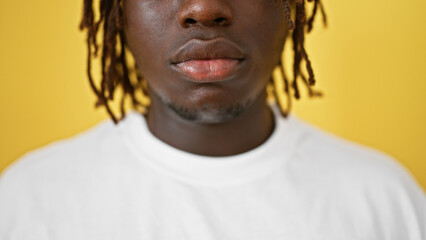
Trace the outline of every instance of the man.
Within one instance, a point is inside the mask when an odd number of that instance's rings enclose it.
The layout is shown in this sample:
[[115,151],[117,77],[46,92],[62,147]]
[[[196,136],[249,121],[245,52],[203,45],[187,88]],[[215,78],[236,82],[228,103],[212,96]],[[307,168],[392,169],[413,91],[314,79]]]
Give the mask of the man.
[[[290,94],[290,85],[298,98],[298,81],[312,85],[314,77],[303,43],[305,26],[309,27],[313,18],[306,19],[305,1],[251,0],[101,0],[100,5],[100,20],[95,23],[91,0],[86,0],[82,28],[88,30],[89,62],[89,79],[101,105],[105,106],[113,121],[107,121],[84,133],[33,152],[23,157],[4,174],[0,182],[0,239],[134,239],[167,240],[172,239],[203,240],[354,239],[426,240],[426,196],[405,170],[388,156],[329,135],[290,115],[282,102],[279,108],[267,105],[265,87],[270,83],[273,69],[279,64],[285,40],[292,28],[295,57],[292,84],[284,77],[283,92]],[[120,85],[136,106],[140,106],[136,91],[145,92],[151,101],[144,116],[133,110],[118,120],[107,105]],[[93,53],[97,53],[96,34],[103,20],[105,29],[102,57],[103,80],[100,89],[96,88],[90,73],[90,61]],[[125,47],[131,51],[141,75],[136,83],[129,80],[133,72],[127,66]],[[300,69],[302,60],[306,61],[309,77],[304,77]],[[277,83],[274,89],[278,100],[280,90]],[[315,9],[322,9],[319,1],[314,1]],[[293,23],[290,9],[297,15]]]

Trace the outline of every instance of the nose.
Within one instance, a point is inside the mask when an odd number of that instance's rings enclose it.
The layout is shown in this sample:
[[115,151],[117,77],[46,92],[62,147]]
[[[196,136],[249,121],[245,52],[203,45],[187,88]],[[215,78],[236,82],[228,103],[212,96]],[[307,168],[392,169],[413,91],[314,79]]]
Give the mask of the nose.
[[188,0],[184,2],[181,7],[178,14],[178,20],[181,26],[185,28],[196,26],[206,27],[223,26],[229,26],[232,22],[232,10],[228,0]]

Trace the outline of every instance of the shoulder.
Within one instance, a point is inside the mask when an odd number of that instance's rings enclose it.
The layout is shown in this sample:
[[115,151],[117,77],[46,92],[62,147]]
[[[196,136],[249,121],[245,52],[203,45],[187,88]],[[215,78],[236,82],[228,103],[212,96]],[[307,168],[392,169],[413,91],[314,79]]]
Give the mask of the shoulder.
[[367,146],[341,138],[318,128],[299,119],[295,118],[293,120],[297,126],[297,133],[295,139],[294,161],[288,164],[298,181],[313,187],[324,190],[325,193],[333,191],[337,194],[349,195],[354,193],[354,198],[371,196],[396,197],[401,200],[404,197],[413,201],[422,208],[426,215],[426,199],[423,190],[419,185],[409,170],[393,157],[385,153]]
[[295,139],[295,154],[297,158],[301,159],[299,163],[305,166],[311,166],[328,173],[335,177],[344,177],[349,181],[351,177],[355,177],[358,181],[362,177],[366,179],[374,178],[376,180],[390,180],[395,178],[402,179],[410,175],[407,169],[402,165],[393,157],[383,152],[367,146],[348,140],[325,131],[321,129],[295,117],[293,119],[298,130]]
[[56,141],[38,149],[30,151],[22,156],[7,167],[0,177],[0,188],[8,186],[13,188],[15,184],[32,181],[45,181],[49,176],[58,175],[66,175],[72,173],[76,173],[83,168],[93,163],[97,156],[102,152],[102,148],[107,148],[114,136],[120,134],[113,122],[109,120],[105,120],[91,128],[68,138]]
[[295,159],[289,165],[292,176],[300,189],[300,194],[307,198],[307,205],[312,206],[312,211],[320,211],[326,205],[330,211],[343,212],[350,216],[352,220],[351,224],[366,232],[380,232],[384,234],[391,233],[395,236],[382,237],[385,239],[422,239],[426,234],[426,198],[424,192],[407,169],[395,159],[387,154],[363,145],[343,139],[304,122],[298,119],[294,119],[298,134],[295,143]]
[[114,170],[118,164],[120,158],[114,156],[116,150],[120,151],[121,137],[122,132],[112,121],[106,120],[83,132],[69,138],[57,141],[27,153],[11,164],[0,176],[0,220],[0,239],[7,238],[4,234],[21,233],[40,231],[40,227],[33,222],[40,222],[53,216],[59,212],[66,213],[66,209],[73,209],[78,202],[83,204],[86,199],[92,199],[93,195],[101,195],[102,191],[112,185],[107,182],[111,177]]

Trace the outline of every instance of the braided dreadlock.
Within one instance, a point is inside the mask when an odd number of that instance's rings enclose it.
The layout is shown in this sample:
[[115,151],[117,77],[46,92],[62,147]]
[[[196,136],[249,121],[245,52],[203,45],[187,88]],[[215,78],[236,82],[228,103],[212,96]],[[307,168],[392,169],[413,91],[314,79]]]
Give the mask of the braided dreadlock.
[[[146,105],[136,98],[136,92],[140,92],[146,97],[148,96],[147,87],[141,75],[137,70],[136,64],[131,70],[129,67],[126,58],[126,44],[122,19],[123,14],[121,6],[122,0],[100,0],[99,10],[100,16],[97,22],[95,21],[93,5],[93,0],[84,0],[83,17],[80,26],[80,30],[87,30],[87,46],[88,50],[87,63],[87,74],[90,85],[97,98],[96,107],[104,106],[114,123],[118,123],[125,115],[125,109],[124,104],[126,96],[130,96],[134,108],[139,108],[146,113]],[[305,34],[305,27],[308,33],[312,30],[314,21],[318,8],[320,9],[325,26],[327,21],[323,6],[320,0],[306,0],[314,3],[312,14],[308,20],[307,18],[305,0],[295,0],[296,4],[296,13],[295,22],[291,19],[290,0],[279,0],[283,2],[285,15],[288,22],[289,29],[293,30],[292,37],[294,57],[293,70],[293,78],[291,83],[285,73],[281,59],[278,66],[282,79],[272,78],[268,87],[272,90],[273,94],[279,105],[283,116],[286,117],[291,109],[291,88],[293,89],[295,98],[299,100],[300,96],[298,82],[299,78],[307,88],[310,97],[321,96],[321,93],[313,90],[312,87],[315,83],[315,78],[310,59],[309,59],[304,46]],[[91,67],[92,59],[98,55],[99,47],[97,43],[97,34],[102,23],[104,27],[101,62],[101,73],[102,77],[101,81],[100,88],[96,87],[91,71]],[[120,107],[121,117],[117,118],[110,107],[109,102],[113,100],[115,91],[120,85],[123,92],[120,102]],[[308,76],[307,78],[301,70],[301,64],[304,59]],[[134,72],[136,76],[136,82],[132,82],[130,76],[130,72]],[[284,94],[287,98],[286,104],[279,100],[283,98]]]

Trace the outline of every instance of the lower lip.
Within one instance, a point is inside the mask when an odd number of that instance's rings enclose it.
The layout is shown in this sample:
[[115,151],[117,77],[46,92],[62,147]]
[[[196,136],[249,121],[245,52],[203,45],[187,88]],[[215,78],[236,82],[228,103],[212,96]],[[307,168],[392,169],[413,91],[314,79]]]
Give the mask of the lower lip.
[[221,81],[231,76],[235,73],[240,62],[239,60],[231,59],[212,59],[208,60],[191,60],[179,63],[175,65],[178,69],[181,72],[188,78],[194,81],[199,82],[212,82]]

